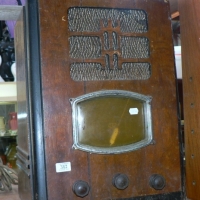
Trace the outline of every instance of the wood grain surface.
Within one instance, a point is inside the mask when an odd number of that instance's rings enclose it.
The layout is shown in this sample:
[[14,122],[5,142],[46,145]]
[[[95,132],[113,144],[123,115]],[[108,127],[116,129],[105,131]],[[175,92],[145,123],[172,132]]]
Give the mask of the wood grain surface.
[[184,125],[185,141],[186,163],[186,193],[188,198],[194,200],[200,199],[200,175],[200,156],[199,152],[200,140],[200,123],[199,125],[200,109],[199,103],[200,95],[200,91],[199,87],[200,83],[199,67],[200,59],[200,24],[198,23],[200,20],[200,2],[194,0],[190,1],[184,0],[179,1],[181,36],[182,56],[183,78],[183,91],[184,113]]
[[[48,196],[49,200],[68,200],[79,199],[72,191],[72,185],[77,180],[83,180],[89,183],[91,189],[89,195],[83,199],[98,200],[105,200],[154,194],[169,193],[181,190],[181,179],[179,149],[177,109],[173,49],[169,4],[164,1],[154,0],[150,1],[142,0],[104,0],[100,1],[96,0],[77,0],[69,1],[59,0],[55,1],[51,0],[47,1],[39,0],[41,48],[42,82],[43,96],[44,120],[44,126],[47,172]],[[68,8],[77,6],[90,7],[142,9],[148,14],[148,32],[144,34],[150,40],[150,57],[146,60],[151,64],[152,70],[151,76],[148,80],[120,81],[73,81],[70,76],[70,67],[71,59],[69,56],[69,33],[67,19]],[[153,131],[155,143],[139,150],[127,153],[115,155],[100,155],[87,153],[82,151],[73,149],[72,126],[72,111],[69,99],[85,94],[101,90],[111,90],[109,89],[126,90],[152,96]],[[129,177],[130,183],[128,188],[124,190],[117,190],[112,184],[112,177],[118,173],[124,173]],[[165,177],[166,181],[166,187],[162,190],[155,190],[149,186],[149,178],[153,173],[158,173]],[[71,162],[72,168],[71,172],[61,173],[56,173],[55,168],[55,164],[60,162]]]

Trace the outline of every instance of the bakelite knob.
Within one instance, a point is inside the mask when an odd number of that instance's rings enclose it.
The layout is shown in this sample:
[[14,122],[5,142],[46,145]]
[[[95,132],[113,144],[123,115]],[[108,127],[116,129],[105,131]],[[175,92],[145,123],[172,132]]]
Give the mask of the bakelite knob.
[[88,195],[90,188],[87,182],[80,180],[79,180],[75,182],[72,189],[76,196],[80,197],[84,197]]
[[124,174],[117,174],[113,177],[113,181],[112,182],[115,187],[120,190],[123,190],[128,187],[129,183],[129,181],[128,177]]
[[158,174],[155,174],[151,175],[149,182],[150,186],[156,190],[161,190],[165,187],[166,183],[166,182],[163,176],[162,176]]

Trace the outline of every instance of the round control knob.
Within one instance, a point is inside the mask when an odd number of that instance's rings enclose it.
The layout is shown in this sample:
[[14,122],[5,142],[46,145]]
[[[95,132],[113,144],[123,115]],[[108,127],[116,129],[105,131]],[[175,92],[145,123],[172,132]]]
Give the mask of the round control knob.
[[113,177],[113,181],[112,182],[115,187],[120,190],[123,190],[128,187],[129,183],[129,181],[128,177],[124,174],[117,174]]
[[158,174],[155,174],[151,175],[149,182],[150,186],[156,190],[161,190],[165,187],[166,183],[164,177]]
[[79,180],[75,182],[72,189],[76,196],[80,197],[84,197],[88,195],[90,188],[87,182],[80,180]]

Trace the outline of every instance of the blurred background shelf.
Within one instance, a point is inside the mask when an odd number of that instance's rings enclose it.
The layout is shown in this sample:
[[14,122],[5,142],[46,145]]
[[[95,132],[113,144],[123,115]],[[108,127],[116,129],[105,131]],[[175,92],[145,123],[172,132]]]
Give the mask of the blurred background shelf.
[[16,82],[0,82],[0,104],[10,104],[10,102],[15,102],[17,101],[17,97]]

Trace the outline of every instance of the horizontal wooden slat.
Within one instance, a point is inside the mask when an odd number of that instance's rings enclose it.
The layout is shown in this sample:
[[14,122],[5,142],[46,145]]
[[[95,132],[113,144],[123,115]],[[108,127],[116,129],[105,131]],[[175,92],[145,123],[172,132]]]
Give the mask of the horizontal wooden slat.
[[180,15],[178,11],[176,12],[175,12],[171,14],[171,18],[173,19],[177,17],[179,17],[179,15]]

